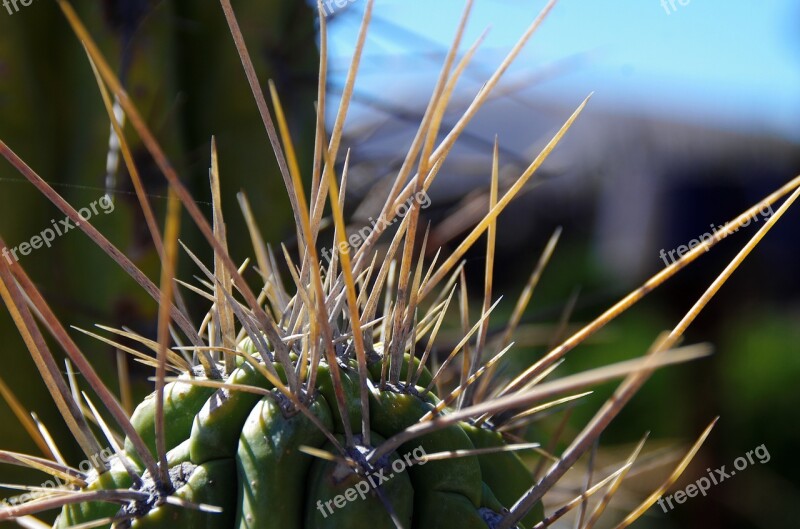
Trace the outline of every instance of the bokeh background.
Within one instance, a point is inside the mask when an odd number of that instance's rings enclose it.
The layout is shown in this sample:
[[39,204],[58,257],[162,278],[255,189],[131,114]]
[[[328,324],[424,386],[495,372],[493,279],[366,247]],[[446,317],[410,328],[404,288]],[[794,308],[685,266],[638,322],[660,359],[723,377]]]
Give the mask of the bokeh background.
[[[450,248],[486,208],[492,143],[499,136],[503,178],[515,178],[587,94],[595,93],[587,109],[526,192],[499,219],[495,293],[504,296],[492,325],[498,333],[548,238],[559,225],[565,232],[525,317],[509,370],[525,365],[665,266],[658,252],[673,249],[731,219],[800,172],[800,7],[791,0],[739,3],[706,0],[581,2],[562,0],[471,124],[430,193],[434,204],[422,214],[433,223],[428,253]],[[800,443],[796,384],[800,371],[800,213],[795,208],[783,218],[689,330],[685,341],[713,343],[713,357],[658,373],[605,433],[595,461],[596,473],[623,459],[645,431],[651,431],[650,453],[621,492],[607,523],[617,520],[662,481],[685,449],[717,414],[720,422],[675,489],[763,444],[771,457],[665,514],[657,505],[636,526],[655,528],[792,528],[800,495],[795,449]],[[231,252],[238,262],[251,254],[235,194],[246,190],[266,239],[294,248],[294,232],[281,181],[219,5],[185,0],[106,0],[75,5],[203,208],[210,212],[207,178],[211,134],[218,139]],[[86,57],[54,3],[38,0],[12,14],[0,9],[0,137],[75,207],[84,207],[105,193],[109,125]],[[352,226],[362,227],[375,212],[410,143],[463,8],[463,3],[378,0],[343,144],[352,150],[347,213]],[[157,306],[77,230],[20,261],[66,324],[88,329],[97,322],[154,336]],[[271,77],[279,88],[305,170],[311,160],[318,57],[317,24],[312,8],[300,0],[234,2],[262,83]],[[729,238],[567,357],[556,376],[643,354],[660,331],[673,327],[759,226],[755,225]],[[490,30],[463,79],[445,123],[452,125],[544,4],[541,0],[477,0],[464,45]],[[0,376],[24,405],[41,417],[70,461],[81,460],[6,310],[0,311],[0,341],[5,360]],[[0,164],[0,234],[10,247],[23,242],[63,216],[4,162]],[[158,264],[126,173],[121,170],[112,186],[116,209],[94,223],[151,277],[158,278]],[[339,98],[366,1],[354,0],[329,12],[330,48],[329,111]],[[608,383],[576,406],[542,418],[527,434],[546,445],[563,429],[554,451],[562,449],[616,386]],[[0,402],[0,449],[37,452],[4,402]],[[114,388],[118,360],[114,350],[75,332],[75,338]],[[151,201],[160,214],[166,207],[164,180],[131,134]],[[482,242],[467,257],[467,278],[477,315],[480,311],[484,262]],[[581,491],[586,461],[548,498],[551,507]],[[0,468],[0,482],[39,484],[41,478],[15,468]],[[149,369],[130,364],[137,398],[150,391]],[[199,236],[187,227],[181,238],[205,257],[209,255]],[[458,322],[454,317],[441,345],[457,340]],[[193,313],[199,317],[208,307],[187,293]],[[196,271],[183,259],[180,275],[189,280]]]

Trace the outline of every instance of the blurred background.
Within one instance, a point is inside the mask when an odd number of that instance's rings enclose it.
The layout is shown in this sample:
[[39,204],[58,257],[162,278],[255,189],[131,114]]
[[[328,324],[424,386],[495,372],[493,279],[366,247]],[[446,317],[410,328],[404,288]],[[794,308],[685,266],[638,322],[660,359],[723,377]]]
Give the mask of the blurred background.
[[[576,2],[564,0],[558,4],[464,134],[430,192],[434,204],[422,214],[433,225],[426,253],[451,249],[487,208],[492,143],[499,137],[502,182],[513,182],[588,93],[590,105],[523,194],[498,220],[495,294],[505,296],[491,321],[499,333],[548,239],[562,225],[561,241],[525,315],[508,372],[528,364],[665,266],[660,251],[669,252],[731,219],[800,173],[800,6],[790,0],[738,3],[705,0]],[[650,458],[635,469],[602,527],[613,523],[664,480],[684,451],[717,414],[721,419],[698,456],[676,485],[674,491],[764,444],[771,457],[666,513],[655,505],[636,526],[655,528],[768,528],[794,526],[793,506],[800,501],[799,463],[792,458],[799,439],[796,383],[800,370],[800,212],[791,209],[730,280],[687,333],[686,343],[711,342],[713,357],[658,373],[605,433],[595,461],[596,476],[623,459],[648,429]],[[185,0],[107,0],[75,5],[203,209],[210,213],[207,173],[211,134],[217,136],[231,251],[239,263],[251,253],[235,194],[247,192],[266,240],[294,247],[294,232],[283,186],[219,5]],[[74,206],[85,207],[105,194],[109,124],[87,58],[54,3],[38,1],[13,13],[0,9],[0,137]],[[352,151],[347,214],[356,229],[374,217],[415,133],[463,9],[463,2],[414,3],[400,0],[377,0],[343,144]],[[66,324],[88,329],[97,322],[154,336],[157,306],[81,233],[74,231],[20,261]],[[299,0],[234,2],[261,81],[276,81],[307,176],[312,155],[318,57],[317,24],[312,8]],[[755,223],[726,240],[568,356],[556,376],[643,354],[661,331],[673,327],[761,224]],[[464,40],[464,49],[489,30],[458,88],[443,128],[451,127],[543,6],[544,1],[477,0]],[[0,331],[6,363],[0,376],[25,407],[38,413],[71,461],[81,460],[6,310],[0,311]],[[64,216],[3,161],[0,165],[0,236],[13,248]],[[111,187],[116,209],[92,222],[152,278],[160,269],[127,175],[121,168]],[[366,1],[329,3],[329,127],[345,78]],[[616,387],[609,383],[575,406],[533,423],[527,435],[559,453]],[[139,143],[129,133],[152,203],[160,215],[165,209],[166,184]],[[8,406],[0,400],[0,448],[37,453]],[[117,371],[116,351],[75,332],[75,339],[114,388]],[[482,241],[467,256],[466,274],[476,315],[480,311],[485,259]],[[550,508],[579,493],[585,481],[585,460],[547,499]],[[137,399],[151,390],[150,369],[130,364]],[[0,482],[39,483],[28,471],[0,467]],[[210,257],[200,237],[187,227],[181,238],[203,257]],[[454,317],[440,347],[458,339],[459,324]],[[203,300],[186,295],[198,319],[207,308]],[[181,276],[189,280],[197,271],[183,258]]]

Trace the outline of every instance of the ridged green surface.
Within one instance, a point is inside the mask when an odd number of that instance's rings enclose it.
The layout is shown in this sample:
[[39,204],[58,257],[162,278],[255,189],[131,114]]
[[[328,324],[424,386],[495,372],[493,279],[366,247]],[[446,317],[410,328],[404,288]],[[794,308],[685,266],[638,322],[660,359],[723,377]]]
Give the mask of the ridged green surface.
[[[372,465],[362,465],[358,474],[337,462],[315,458],[299,448],[322,449],[336,455],[336,447],[307,415],[311,413],[326,430],[334,433],[341,446],[345,446],[340,414],[336,410],[329,365],[319,364],[318,391],[306,400],[307,413],[300,412],[249,363],[244,363],[225,379],[227,383],[261,388],[270,393],[266,397],[228,387],[216,390],[179,381],[165,387],[165,422],[168,426],[171,471],[180,477],[173,495],[181,500],[221,507],[222,513],[203,512],[169,504],[139,502],[118,513],[115,505],[94,502],[65,507],[59,521],[60,528],[120,514],[136,514],[132,527],[176,529],[199,527],[250,529],[285,529],[349,527],[376,529],[395,527],[386,505],[405,528],[416,529],[447,527],[487,528],[481,509],[498,512],[507,507],[532,484],[529,472],[513,452],[428,461],[423,456],[437,453],[503,445],[500,434],[459,423],[412,440]],[[361,435],[356,435],[351,459],[355,461],[392,436],[419,422],[440,401],[433,392],[422,396],[424,387],[377,389],[380,371],[373,368],[370,404],[371,444],[364,447]],[[361,432],[360,402],[357,370],[340,368],[354,433]],[[153,394],[140,405],[131,421],[148,446],[154,446]],[[107,475],[89,485],[88,490],[122,488],[128,485],[116,469],[113,480]],[[538,509],[524,520],[535,524],[542,516]],[[154,486],[145,473],[145,488]]]

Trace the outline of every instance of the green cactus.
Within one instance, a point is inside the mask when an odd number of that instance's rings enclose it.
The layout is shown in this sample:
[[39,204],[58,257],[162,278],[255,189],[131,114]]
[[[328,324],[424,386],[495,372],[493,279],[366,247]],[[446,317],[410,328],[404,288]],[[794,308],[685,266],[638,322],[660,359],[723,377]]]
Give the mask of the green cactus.
[[[536,385],[566,352],[657,285],[649,283],[508,383],[492,371],[508,347],[487,340],[491,292],[487,289],[481,318],[447,356],[431,355],[431,345],[447,312],[465,251],[486,231],[493,242],[496,216],[519,192],[578,117],[585,101],[515,184],[498,199],[498,164],[495,156],[489,213],[453,253],[426,273],[425,259],[414,256],[420,210],[417,202],[403,216],[385,258],[374,259],[377,240],[396,215],[395,206],[427,191],[449,149],[433,150],[452,84],[462,70],[453,61],[461,40],[459,32],[422,127],[420,138],[408,155],[408,168],[419,158],[417,177],[402,169],[379,222],[357,250],[342,250],[347,237],[335,171],[342,131],[337,126],[329,143],[318,121],[317,156],[311,165],[312,193],[307,201],[288,125],[276,93],[272,93],[275,124],[269,112],[262,115],[281,166],[300,237],[299,262],[286,255],[296,290],[288,293],[244,199],[242,204],[260,273],[255,276],[262,294],[257,297],[231,258],[222,210],[218,156],[214,140],[211,153],[212,225],[197,208],[139,114],[66,0],[57,1],[89,52],[103,83],[115,96],[171,185],[162,251],[162,280],[160,289],[99,234],[84,224],[80,227],[130,273],[159,304],[158,342],[124,333],[155,352],[155,358],[116,344],[156,368],[156,390],[128,417],[48,307],[19,264],[0,259],[0,292],[76,439],[92,462],[90,469],[72,469],[60,463],[0,453],[0,460],[51,471],[70,481],[30,501],[0,510],[0,521],[25,517],[47,509],[61,509],[55,527],[298,529],[332,527],[431,529],[455,527],[502,529],[548,525],[569,509],[560,509],[545,520],[542,497],[588,447],[655,368],[704,356],[705,348],[669,352],[686,326],[658,344],[649,359],[619,364],[554,382]],[[623,376],[632,377],[540,481],[517,452],[535,445],[515,442],[514,426],[533,412],[577,397],[549,401],[552,396]],[[205,278],[189,288],[212,304],[198,331],[173,294],[181,201],[214,250],[212,268],[185,248]],[[35,312],[107,409],[99,414],[89,397],[69,389],[33,317]],[[262,112],[267,107],[229,1],[220,1]],[[336,232],[331,262],[322,263],[316,250],[327,193]],[[38,177],[1,141],[0,153],[34,183]],[[89,422],[95,422],[116,454],[108,460],[95,457],[103,443]],[[708,248],[699,247],[657,278],[661,282]],[[628,470],[626,465],[585,493],[593,493]],[[498,75],[475,98],[479,107],[496,84]],[[40,187],[69,216],[74,208]],[[107,414],[125,435],[120,440],[104,418]],[[487,244],[487,274],[492,272],[493,244]],[[367,1],[363,28],[367,28],[374,2]],[[474,337],[477,345],[468,359],[466,344]],[[337,121],[343,123],[347,107],[344,102]],[[721,230],[711,244],[728,235]],[[537,20],[521,42],[531,37]],[[472,392],[478,380],[487,384]]]

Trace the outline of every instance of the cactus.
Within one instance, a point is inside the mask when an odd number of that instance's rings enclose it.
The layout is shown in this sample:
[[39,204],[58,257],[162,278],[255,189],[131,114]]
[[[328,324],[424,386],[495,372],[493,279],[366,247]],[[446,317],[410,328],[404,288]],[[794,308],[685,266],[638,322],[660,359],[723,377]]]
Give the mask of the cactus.
[[[681,334],[736,266],[729,267],[673,332],[658,341],[646,357],[547,382],[542,382],[569,351],[731,232],[721,230],[510,381],[502,380],[495,369],[512,344],[487,341],[492,293],[487,284],[483,313],[463,338],[434,368],[432,346],[454,295],[464,253],[484,233],[488,234],[486,273],[491,278],[497,216],[529,180],[587,105],[584,100],[522,176],[500,196],[496,148],[488,213],[450,256],[430,263],[415,255],[421,200],[472,113],[472,109],[438,148],[435,143],[452,88],[472,54],[455,63],[464,23],[460,27],[417,136],[377,223],[357,248],[352,250],[342,210],[347,164],[337,179],[338,152],[352,85],[348,86],[329,142],[319,116],[311,192],[307,199],[279,95],[271,86],[272,113],[260,87],[229,0],[220,0],[282,171],[300,238],[299,264],[285,251],[294,289],[287,291],[273,254],[262,239],[246,196],[239,196],[258,266],[259,295],[243,276],[249,266],[237,266],[228,254],[216,143],[212,140],[210,179],[214,206],[211,222],[202,215],[67,0],[57,2],[90,55],[110,120],[116,124],[111,100],[114,96],[171,185],[165,232],[152,234],[163,264],[160,289],[86,221],[79,227],[114,259],[159,303],[158,342],[128,332],[109,330],[153,350],[151,356],[98,335],[94,335],[155,368],[155,391],[128,416],[49,308],[19,264],[0,258],[0,292],[72,433],[91,464],[79,470],[50,459],[0,452],[0,461],[41,469],[64,480],[63,485],[44,492],[34,489],[34,499],[0,509],[0,520],[22,519],[48,509],[61,509],[54,527],[298,529],[324,527],[418,528],[463,527],[478,528],[545,527],[607,485],[612,485],[585,527],[594,524],[641,448],[642,442],[622,467],[546,518],[541,498],[583,454],[655,369],[707,355],[704,345],[674,349]],[[540,480],[519,452],[540,448],[511,434],[536,411],[580,398],[579,389],[624,376],[624,383]],[[205,278],[197,285],[181,284],[210,303],[208,314],[197,330],[174,291],[181,206],[185,207],[213,250],[213,263],[207,264],[184,248]],[[104,414],[61,373],[34,316],[59,344],[105,407]],[[74,221],[79,215],[2,141],[0,153]],[[556,2],[552,0],[476,98],[471,109],[480,107],[505,69]],[[323,263],[317,244],[327,196],[336,232],[329,260]],[[396,215],[396,206],[410,200],[411,205],[379,261],[375,243]],[[750,209],[761,208],[794,191],[784,208],[800,194],[794,181]],[[525,292],[503,335],[510,337],[531,294]],[[712,421],[670,478],[675,480],[711,430]],[[621,523],[627,526],[656,501],[658,495],[648,498]],[[535,278],[551,255],[559,233],[555,234],[536,266]],[[322,69],[325,73],[325,16],[321,16]],[[733,264],[737,265],[764,234],[754,237]],[[361,36],[367,29],[374,3],[367,2]],[[750,210],[729,223],[734,228],[749,218]],[[357,71],[363,37],[353,59],[352,73]],[[320,104],[325,98],[325,77],[320,78]],[[782,214],[781,210],[764,225],[768,230]],[[99,457],[107,442],[114,455]]]

